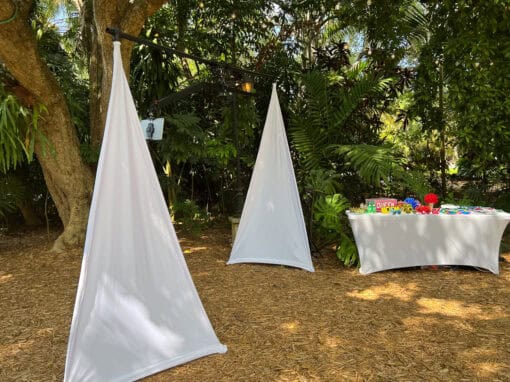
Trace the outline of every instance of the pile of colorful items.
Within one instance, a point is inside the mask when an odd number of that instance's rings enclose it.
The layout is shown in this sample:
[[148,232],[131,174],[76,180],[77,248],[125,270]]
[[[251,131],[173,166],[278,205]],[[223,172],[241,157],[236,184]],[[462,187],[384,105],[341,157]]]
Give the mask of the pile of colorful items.
[[461,215],[474,214],[494,214],[499,211],[489,207],[469,206],[461,206],[446,204],[439,207],[434,207],[439,201],[437,194],[429,193],[423,199],[423,204],[417,199],[409,197],[401,201],[389,198],[376,198],[366,199],[364,204],[359,207],[350,209],[350,212],[356,214],[371,214],[376,213],[396,215],[407,214],[432,214],[437,215],[441,214],[454,215],[463,214]]

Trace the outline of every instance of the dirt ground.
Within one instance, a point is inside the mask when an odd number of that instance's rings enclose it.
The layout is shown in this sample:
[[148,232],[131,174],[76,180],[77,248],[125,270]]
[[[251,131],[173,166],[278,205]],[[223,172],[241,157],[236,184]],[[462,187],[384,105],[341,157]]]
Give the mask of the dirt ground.
[[[499,276],[473,269],[445,269],[433,270],[411,269],[392,271],[363,276],[355,269],[344,268],[331,253],[314,258],[316,273],[280,266],[245,264],[225,266],[230,248],[229,230],[225,228],[210,228],[199,237],[179,234],[187,263],[205,308],[221,342],[228,346],[227,354],[208,356],[147,378],[147,382],[180,381],[443,381],[510,381],[510,253],[504,253]],[[55,255],[48,250],[56,233],[32,232],[0,236],[0,381],[62,381],[65,355],[81,260],[81,249]]]

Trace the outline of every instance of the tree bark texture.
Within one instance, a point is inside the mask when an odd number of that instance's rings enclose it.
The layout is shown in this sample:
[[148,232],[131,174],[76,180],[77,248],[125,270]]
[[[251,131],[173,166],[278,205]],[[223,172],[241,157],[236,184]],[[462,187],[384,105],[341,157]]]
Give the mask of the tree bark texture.
[[[93,13],[91,29],[90,44],[89,44],[91,55],[89,71],[91,75],[90,80],[91,91],[95,91],[97,99],[91,100],[91,114],[91,140],[93,145],[100,145],[104,131],[112,77],[113,63],[113,40],[111,35],[106,33],[106,27],[119,27],[123,32],[131,35],[138,36],[147,18],[156,12],[168,0],[155,0],[143,1],[137,0],[133,2],[126,0],[109,1],[99,0],[89,0],[92,6]],[[134,43],[123,39],[121,43],[121,51],[125,73],[129,73],[131,51]]]
[[[36,143],[35,152],[42,168],[47,186],[64,226],[64,230],[54,244],[54,250],[62,250],[71,245],[81,245],[84,240],[93,185],[93,174],[80,158],[79,143],[63,91],[39,54],[35,35],[27,20],[32,3],[30,0],[16,2],[19,6],[17,17],[11,22],[0,26],[0,59],[11,74],[27,92],[27,99],[20,99],[21,102],[29,103],[29,97],[46,106],[48,112],[40,121],[40,130],[51,143],[54,153],[46,147]],[[80,3],[80,9],[83,13],[85,46],[89,51],[90,87],[90,113],[92,142],[99,146],[103,136],[111,84],[113,58],[112,37],[105,32],[107,27],[119,27],[126,33],[135,35],[139,34],[146,19],[160,8],[167,1],[163,0],[142,1],[116,0],[117,1],[87,0]],[[7,19],[14,10],[12,0],[0,0],[0,19]],[[126,73],[129,73],[130,54],[133,44],[124,40],[122,47],[123,62]]]
[[[84,238],[93,183],[93,177],[91,171],[82,161],[79,150],[79,144],[63,91],[39,54],[36,39],[27,19],[32,1],[17,2],[20,6],[17,17],[11,22],[0,26],[0,58],[10,72],[33,99],[47,108],[47,112],[39,119],[39,127],[42,133],[49,141],[52,150],[37,142],[34,150],[42,168],[45,180],[65,229],[54,244],[54,250],[61,250],[68,246],[81,244]],[[5,19],[12,13],[13,7],[11,0],[0,0],[0,18]],[[28,103],[29,99],[20,99],[21,102]]]

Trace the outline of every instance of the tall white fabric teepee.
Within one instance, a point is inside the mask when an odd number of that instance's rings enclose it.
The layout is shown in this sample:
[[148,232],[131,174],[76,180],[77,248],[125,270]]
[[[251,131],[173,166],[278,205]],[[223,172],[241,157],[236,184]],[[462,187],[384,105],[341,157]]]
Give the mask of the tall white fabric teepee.
[[286,265],[300,268],[314,272],[303,215],[294,172],[275,84],[273,84],[271,99],[259,150],[230,258],[227,264],[242,263],[264,263]]
[[226,347],[220,344],[205,312],[190,275],[172,225],[144,137],[122,65],[119,42],[114,42],[114,65],[111,95],[89,219],[81,271],[68,346],[64,380],[69,382],[98,381],[132,381],[209,354],[226,352]]

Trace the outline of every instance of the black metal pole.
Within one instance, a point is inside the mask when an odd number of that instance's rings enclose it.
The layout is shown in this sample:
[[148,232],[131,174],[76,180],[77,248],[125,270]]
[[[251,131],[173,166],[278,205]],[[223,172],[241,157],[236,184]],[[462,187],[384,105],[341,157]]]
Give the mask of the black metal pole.
[[[237,95],[234,90],[232,93],[232,124],[234,140],[234,144],[236,149],[236,156],[235,160],[236,166],[236,176],[235,215],[240,216],[242,212],[243,197],[243,193],[241,181],[241,169],[240,150],[238,126],[238,110]],[[232,59],[232,64],[235,64],[236,60],[236,33],[235,29],[236,25],[235,20],[233,16],[232,23],[231,49]],[[234,87],[236,87],[235,79],[234,77]],[[232,15],[235,16],[235,8]]]
[[220,67],[236,72],[271,78],[274,78],[274,76],[245,69],[240,68],[226,63],[205,59],[201,57],[183,52],[167,47],[154,43],[151,41],[124,33],[118,28],[107,27],[106,32],[114,36],[114,41],[116,38],[123,39],[154,48],[178,56],[191,59],[211,66]]
[[241,170],[240,147],[239,141],[238,122],[238,118],[237,111],[238,107],[237,100],[237,96],[236,92],[232,92],[232,125],[233,131],[234,143],[236,150],[236,156],[235,160],[236,166],[236,184],[235,207],[235,214],[239,216],[241,215],[243,202],[243,192],[241,180]]

